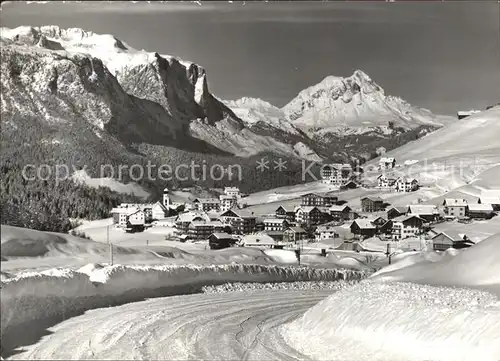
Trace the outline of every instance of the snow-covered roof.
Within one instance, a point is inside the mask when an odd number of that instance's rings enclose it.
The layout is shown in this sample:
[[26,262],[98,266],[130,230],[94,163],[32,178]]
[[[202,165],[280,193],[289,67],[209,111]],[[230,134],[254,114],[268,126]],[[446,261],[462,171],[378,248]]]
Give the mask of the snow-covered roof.
[[237,216],[243,218],[255,218],[256,216],[250,211],[245,209],[241,209],[233,208],[221,213],[220,216],[227,216],[227,214],[232,213],[233,213]]
[[177,222],[191,222],[197,218],[199,217],[203,220],[208,221],[206,222],[210,221],[210,219],[206,213],[202,212],[185,212],[187,213],[182,213],[177,216],[176,221]]
[[233,239],[233,236],[227,233],[223,232],[215,232],[214,234],[213,232],[211,236],[213,236],[219,239],[225,238],[224,239],[230,238]]
[[301,211],[302,212],[309,213],[313,210],[315,209],[319,209],[319,207],[313,206],[301,206],[297,208],[296,211],[297,212]]
[[303,233],[307,232],[301,227],[297,226],[295,227],[290,227],[285,230],[287,231],[291,231],[295,233]]
[[434,205],[426,205],[421,204],[417,205],[409,205],[409,213],[419,215],[432,215],[439,214],[439,212],[436,206]]
[[215,198],[197,198],[198,202],[206,204],[209,203],[211,204],[216,203],[220,203],[220,200]]
[[362,229],[375,229],[376,227],[372,222],[372,220],[366,219],[355,219],[357,220],[353,221],[353,225],[355,223]]
[[264,219],[263,222],[266,223],[278,223],[280,224],[285,222],[285,219],[279,218],[267,218],[269,219]]
[[130,215],[135,213],[140,209],[136,207],[115,207],[117,208],[113,208],[110,213],[116,213]]
[[424,220],[417,215],[413,214],[411,215],[404,215],[393,218],[391,221],[395,223],[398,222],[404,223],[405,222],[408,220],[413,219],[411,218],[416,218],[420,220],[425,222]]
[[469,211],[484,212],[493,212],[493,208],[491,204],[482,203],[480,204],[469,204],[468,207]]
[[381,198],[377,196],[367,196],[362,198],[361,199],[362,202],[365,198],[366,199],[371,200],[375,202],[383,202],[382,198]]
[[334,205],[329,208],[329,211],[332,212],[341,212],[345,210],[347,208],[351,209],[350,208],[347,204],[343,204],[345,205]]
[[335,232],[336,228],[334,226],[328,225],[321,225],[317,227],[315,232],[317,233],[328,232]]
[[388,212],[394,209],[400,213],[404,214],[408,212],[409,207],[407,206],[393,206],[389,208],[387,212]]
[[446,206],[467,206],[467,200],[463,199],[445,199],[443,204]]
[[256,234],[246,235],[242,237],[241,242],[242,245],[260,245],[264,246],[271,245],[275,245],[276,241],[266,233],[258,233]]
[[276,211],[280,209],[282,209],[286,212],[294,212],[295,210],[296,209],[292,208],[280,205],[276,210]]
[[500,197],[492,196],[481,196],[479,199],[480,202],[484,204],[489,204],[496,205],[500,204]]

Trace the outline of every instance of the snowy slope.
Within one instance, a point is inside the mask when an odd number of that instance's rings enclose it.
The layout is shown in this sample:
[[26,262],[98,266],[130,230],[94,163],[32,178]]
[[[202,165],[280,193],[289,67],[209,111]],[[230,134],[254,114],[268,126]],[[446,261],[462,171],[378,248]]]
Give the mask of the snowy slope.
[[[398,164],[403,164],[407,161],[419,161],[409,166],[404,166],[397,171],[416,177],[422,183],[435,187],[443,192],[454,190],[462,191],[477,197],[487,189],[500,189],[500,105],[490,109],[459,120],[419,139],[406,144],[385,154],[385,156],[396,158]],[[368,163],[376,164],[379,158]]]
[[[424,256],[415,263],[415,257],[402,259],[403,265],[393,264],[391,272],[382,270],[368,281],[336,293],[309,310],[299,319],[284,327],[283,333],[288,342],[302,352],[315,358],[340,360],[345,359],[368,360],[488,360],[495,361],[500,358],[500,301],[490,291],[500,296],[500,233],[463,251],[443,254],[437,261]],[[483,290],[447,288],[442,285],[478,288]],[[396,284],[390,281],[406,282]]]
[[478,243],[472,247],[461,251],[452,257],[444,257],[437,262],[427,263],[418,263],[389,272],[384,272],[379,275],[373,275],[372,280],[391,281],[400,281],[415,282],[436,285],[480,287],[495,290],[500,296],[500,229],[498,229],[498,233]]
[[442,126],[444,122],[449,121],[449,117],[442,117],[434,115],[430,111],[412,106],[403,100],[392,96],[386,96],[383,89],[378,85],[366,74],[360,70],[356,70],[351,77],[344,78],[333,76],[328,76],[319,83],[301,91],[293,100],[283,107],[283,111],[293,124],[311,133],[321,130],[319,134],[330,132],[335,133],[360,133],[376,130],[382,133],[388,132],[389,121],[393,123],[395,127],[400,127],[406,129],[411,129],[421,125]]
[[490,109],[456,121],[422,138],[407,144],[392,151],[388,152],[385,156],[392,157],[396,157],[399,163],[413,159],[421,161],[426,159],[431,160],[444,158],[461,157],[470,157],[476,155],[496,155],[500,160],[500,105]]

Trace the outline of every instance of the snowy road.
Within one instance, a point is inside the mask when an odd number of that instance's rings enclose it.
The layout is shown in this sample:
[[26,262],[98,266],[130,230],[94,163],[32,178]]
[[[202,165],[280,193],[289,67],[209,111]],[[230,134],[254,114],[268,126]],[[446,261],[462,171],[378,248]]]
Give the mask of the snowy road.
[[238,292],[215,294],[201,294],[153,299],[111,308],[92,310],[81,316],[67,320],[50,329],[52,333],[46,336],[36,344],[24,348],[24,352],[14,355],[12,359],[150,359],[271,360],[285,360],[308,359],[286,344],[280,335],[278,326],[293,320],[333,291],[260,291],[251,293]]

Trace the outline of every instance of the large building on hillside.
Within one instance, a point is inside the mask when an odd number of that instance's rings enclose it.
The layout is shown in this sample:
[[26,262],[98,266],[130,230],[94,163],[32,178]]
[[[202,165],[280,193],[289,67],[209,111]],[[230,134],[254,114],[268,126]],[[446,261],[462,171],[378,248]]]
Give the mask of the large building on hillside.
[[321,195],[313,193],[309,193],[304,195],[301,197],[301,205],[304,206],[330,207],[331,206],[336,204],[338,200],[338,196],[325,195]]
[[322,182],[325,183],[337,186],[341,186],[345,184],[351,180],[354,175],[352,167],[350,164],[326,164],[321,167],[321,174]]
[[361,199],[362,211],[365,212],[375,212],[382,211],[384,206],[384,202],[383,201],[380,197],[372,196],[368,196]]

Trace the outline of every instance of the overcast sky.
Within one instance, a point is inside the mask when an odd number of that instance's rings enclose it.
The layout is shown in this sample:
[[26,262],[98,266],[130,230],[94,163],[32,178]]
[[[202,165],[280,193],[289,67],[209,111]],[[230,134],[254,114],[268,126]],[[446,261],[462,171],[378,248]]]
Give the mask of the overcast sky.
[[177,56],[202,65],[207,71],[209,86],[212,92],[223,99],[236,99],[243,96],[258,97],[280,106],[286,104],[301,90],[320,81],[328,75],[349,76],[355,69],[361,69],[386,90],[386,94],[399,96],[413,104],[431,109],[434,113],[455,114],[457,110],[480,108],[500,101],[500,4],[496,2],[401,2],[392,3],[340,2],[253,3],[163,3],[55,3],[39,4],[14,3],[2,4],[1,19],[2,26],[15,27],[21,25],[58,25],[64,27],[78,27],[98,33],[110,33],[136,48]]

